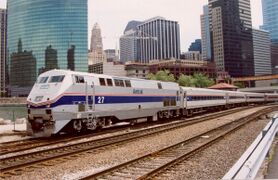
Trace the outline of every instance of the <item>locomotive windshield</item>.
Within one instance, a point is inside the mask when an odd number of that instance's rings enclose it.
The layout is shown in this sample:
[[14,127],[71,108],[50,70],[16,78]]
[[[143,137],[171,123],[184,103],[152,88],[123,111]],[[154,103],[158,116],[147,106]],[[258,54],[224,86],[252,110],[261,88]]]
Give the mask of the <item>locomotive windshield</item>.
[[49,82],[50,83],[57,83],[62,82],[65,76],[52,76]]
[[48,77],[42,77],[38,79],[37,83],[40,84],[46,83],[48,79]]

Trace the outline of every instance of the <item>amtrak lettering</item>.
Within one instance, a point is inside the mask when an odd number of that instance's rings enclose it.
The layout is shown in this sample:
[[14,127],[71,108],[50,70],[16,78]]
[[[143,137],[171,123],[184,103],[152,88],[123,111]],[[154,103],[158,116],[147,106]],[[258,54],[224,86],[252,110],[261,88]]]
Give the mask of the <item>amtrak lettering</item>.
[[143,94],[143,90],[139,89],[133,89],[133,94]]

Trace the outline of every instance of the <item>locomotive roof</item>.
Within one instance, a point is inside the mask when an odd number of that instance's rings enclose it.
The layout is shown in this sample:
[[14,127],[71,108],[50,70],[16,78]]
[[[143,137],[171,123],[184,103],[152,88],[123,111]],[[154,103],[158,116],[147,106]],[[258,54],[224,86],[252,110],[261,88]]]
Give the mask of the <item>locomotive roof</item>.
[[[40,76],[44,76],[59,75],[64,75],[68,74],[73,75],[90,76],[101,78],[112,78],[127,79],[139,81],[146,81],[146,80],[145,79],[133,78],[132,77],[116,76],[111,75],[99,74],[92,73],[82,72],[67,70],[58,69],[55,69],[51,70],[41,74]],[[158,82],[168,84],[172,84],[178,86],[178,84],[174,82],[166,82],[154,80],[148,80],[147,81],[152,82]]]

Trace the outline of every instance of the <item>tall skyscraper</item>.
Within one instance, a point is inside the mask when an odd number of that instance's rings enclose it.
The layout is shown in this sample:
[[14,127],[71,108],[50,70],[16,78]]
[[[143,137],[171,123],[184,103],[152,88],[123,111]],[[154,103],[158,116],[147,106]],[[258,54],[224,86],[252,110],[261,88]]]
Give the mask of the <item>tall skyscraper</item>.
[[255,29],[253,29],[253,35],[254,53],[254,57],[255,75],[268,75],[272,74],[271,61],[271,44],[269,32],[261,30]]
[[[49,60],[56,63],[54,51],[51,58],[45,55],[47,47],[49,51],[52,49],[57,52],[57,66],[61,69],[70,69],[84,72],[88,71],[88,59],[87,54],[88,50],[87,19],[87,0],[42,0],[38,1],[22,0],[7,0],[8,14],[8,28],[9,74],[11,93],[12,96],[26,96],[30,91],[41,69],[46,68],[49,64],[44,61]],[[33,77],[28,77],[21,79],[28,74]],[[21,49],[17,47],[20,43],[22,44]],[[29,62],[32,65],[27,65]],[[20,67],[16,65],[21,64]],[[22,65],[26,64],[26,67]]]
[[209,0],[210,29],[211,33],[212,43],[213,44],[212,48],[213,58],[216,64],[217,71],[224,71],[229,73],[232,77],[253,76],[254,74],[254,64],[253,49],[252,28],[251,15],[250,4],[250,0]]
[[142,24],[138,25],[139,39],[139,47],[138,51],[139,55],[139,62],[143,63],[147,63],[151,60],[159,59],[160,60],[173,58],[178,59],[180,58],[180,28],[178,22],[174,21],[168,20],[162,17],[154,17],[154,18],[144,21]]
[[205,5],[203,8],[203,16],[202,14],[200,18],[201,20],[201,34],[202,38],[201,42],[202,46],[202,60],[211,60],[211,38],[210,33],[209,16],[209,9],[208,5]]
[[128,23],[124,31],[124,33],[120,38],[120,61],[122,62],[133,61],[137,61],[139,58],[138,48],[139,46],[139,35],[138,24],[139,26],[142,22],[133,20]]
[[120,37],[120,61],[123,62],[132,61],[136,61],[139,59],[138,48],[138,41],[139,41],[137,37],[138,37],[138,32],[133,30],[129,30],[129,31],[125,33],[125,34]]
[[7,13],[6,9],[0,9],[0,97],[4,96],[6,93],[6,69],[7,51]]
[[277,43],[278,43],[278,6],[278,1],[276,0],[262,0],[263,16],[263,29],[264,29],[270,32],[270,35],[272,42]]
[[91,42],[89,56],[89,65],[94,64],[106,61],[105,55],[103,49],[103,44],[102,40],[101,29],[97,22],[94,26],[93,26],[91,38]]
[[193,42],[192,42],[188,50],[189,51],[199,51],[197,52],[202,53],[202,44],[201,39],[197,39]]
[[93,51],[103,51],[103,45],[102,40],[101,31],[100,27],[98,23],[95,23],[92,30],[91,41],[90,51],[92,52]]

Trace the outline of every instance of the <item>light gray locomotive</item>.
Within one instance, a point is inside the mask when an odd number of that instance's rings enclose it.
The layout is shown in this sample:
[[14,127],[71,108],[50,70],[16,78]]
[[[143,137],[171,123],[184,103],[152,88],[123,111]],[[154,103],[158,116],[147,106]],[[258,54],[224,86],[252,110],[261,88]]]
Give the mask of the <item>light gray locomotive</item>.
[[194,113],[208,109],[217,108],[224,108],[232,106],[237,106],[245,104],[278,100],[278,95],[271,95],[251,93],[234,92],[194,88],[190,88],[180,87],[177,83],[146,80],[124,77],[120,77],[96,74],[85,73],[63,70],[51,70],[40,75],[38,79],[27,98],[28,114],[27,131],[34,136],[42,136],[46,137],[63,132],[70,133],[96,129],[110,126],[115,123],[124,121],[133,124],[142,120],[155,121],[164,118],[170,118],[185,115],[190,115]]

